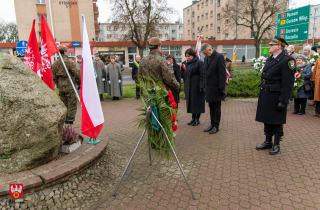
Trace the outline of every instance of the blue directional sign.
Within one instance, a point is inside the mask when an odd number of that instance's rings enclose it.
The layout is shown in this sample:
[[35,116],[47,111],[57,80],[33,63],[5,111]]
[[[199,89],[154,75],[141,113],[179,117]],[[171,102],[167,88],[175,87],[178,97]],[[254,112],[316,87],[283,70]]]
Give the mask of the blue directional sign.
[[81,42],[72,42],[72,46],[75,47],[80,47],[81,46]]
[[17,51],[22,55],[25,55],[26,50],[28,43],[27,41],[23,40],[21,41],[19,41],[16,46]]

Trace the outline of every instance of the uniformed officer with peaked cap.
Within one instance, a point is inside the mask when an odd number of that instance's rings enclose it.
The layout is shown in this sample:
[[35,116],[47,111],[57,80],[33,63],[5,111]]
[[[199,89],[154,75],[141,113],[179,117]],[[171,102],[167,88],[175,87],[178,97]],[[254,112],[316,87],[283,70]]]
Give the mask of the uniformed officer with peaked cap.
[[[287,106],[292,92],[295,79],[296,64],[294,58],[289,55],[285,55],[284,47],[289,44],[282,38],[275,36],[269,44],[269,51],[272,55],[268,58],[262,71],[260,90],[256,115],[256,121],[264,123],[264,131],[266,138],[265,142],[255,148],[258,150],[271,149],[268,154],[275,155],[280,151],[280,141],[283,134],[283,126],[286,122]],[[274,136],[274,143],[272,143],[272,136]]]

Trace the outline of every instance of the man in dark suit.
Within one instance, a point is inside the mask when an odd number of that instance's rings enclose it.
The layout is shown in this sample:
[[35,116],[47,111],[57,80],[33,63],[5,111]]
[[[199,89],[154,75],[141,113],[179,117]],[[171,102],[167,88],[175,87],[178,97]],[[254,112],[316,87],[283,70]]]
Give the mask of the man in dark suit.
[[137,55],[135,60],[133,64],[132,71],[132,80],[134,80],[136,84],[136,98],[134,99],[139,99],[140,97],[140,88],[138,86],[138,81],[137,76],[140,63],[140,57],[141,56]]
[[[283,126],[286,122],[287,106],[292,92],[295,79],[296,65],[295,59],[291,56],[285,54],[284,47],[288,45],[284,39],[276,36],[272,40],[269,44],[269,51],[272,55],[268,58],[262,71],[260,90],[256,115],[256,121],[264,123],[264,132],[266,136],[265,142],[255,148],[258,150],[271,149],[268,154],[275,155],[280,151],[280,141],[283,134]],[[273,145],[272,141],[272,136],[275,136]]]
[[209,44],[205,43],[201,46],[201,50],[205,57],[204,61],[205,75],[205,86],[206,100],[209,104],[210,110],[211,125],[203,131],[213,134],[219,131],[219,127],[221,116],[221,103],[225,98],[225,93],[226,71],[226,66],[225,61],[223,55],[219,54],[215,49],[214,51]]

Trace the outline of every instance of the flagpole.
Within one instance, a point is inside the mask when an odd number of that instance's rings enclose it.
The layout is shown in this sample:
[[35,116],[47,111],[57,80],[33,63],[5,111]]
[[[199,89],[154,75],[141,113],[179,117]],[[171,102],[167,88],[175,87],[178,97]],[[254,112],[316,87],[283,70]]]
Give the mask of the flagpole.
[[75,87],[73,83],[69,73],[66,67],[63,59],[60,53],[59,51],[59,56],[65,69],[71,83],[77,97],[80,103],[80,99]]

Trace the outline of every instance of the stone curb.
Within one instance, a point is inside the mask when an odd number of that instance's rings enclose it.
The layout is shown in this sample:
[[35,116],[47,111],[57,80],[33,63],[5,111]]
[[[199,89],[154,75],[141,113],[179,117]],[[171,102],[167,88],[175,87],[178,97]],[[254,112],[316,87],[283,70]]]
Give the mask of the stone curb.
[[62,157],[58,160],[49,163],[30,170],[17,173],[0,176],[0,200],[10,197],[9,188],[10,184],[23,184],[23,195],[44,189],[44,188],[66,181],[73,175],[77,174],[94,164],[105,152],[107,148],[108,144],[108,139],[103,139],[100,143],[96,145],[86,144],[84,140],[82,145],[76,150],[70,154]]

